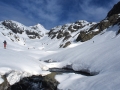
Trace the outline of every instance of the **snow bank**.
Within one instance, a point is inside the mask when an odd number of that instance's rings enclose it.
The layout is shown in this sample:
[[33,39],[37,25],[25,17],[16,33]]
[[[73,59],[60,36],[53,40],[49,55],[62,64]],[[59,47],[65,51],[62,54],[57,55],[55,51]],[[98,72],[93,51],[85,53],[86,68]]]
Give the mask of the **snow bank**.
[[[66,76],[62,78],[56,78],[60,83],[58,87],[59,89],[68,90],[68,89],[73,90],[80,90],[78,89],[85,90],[119,90],[120,88],[119,83],[120,85],[120,71],[119,73],[120,67],[120,62],[119,58],[120,52],[120,44],[119,39],[120,41],[120,35],[116,36],[116,31],[120,29],[119,28],[118,26],[113,26],[115,27],[111,27],[93,38],[92,39],[81,44],[80,42],[78,43],[80,44],[73,48],[67,48],[64,50],[49,56],[42,58],[43,60],[46,59],[51,59],[58,62],[56,64],[60,63],[59,64],[57,67],[63,67],[69,64],[71,64],[73,69],[77,71],[81,71],[80,70],[89,72],[93,74],[97,74],[98,75],[87,77],[81,77],[77,79],[72,79],[71,81],[71,76],[68,80]],[[72,77],[76,77],[75,75]],[[93,42],[94,40],[94,44]]]

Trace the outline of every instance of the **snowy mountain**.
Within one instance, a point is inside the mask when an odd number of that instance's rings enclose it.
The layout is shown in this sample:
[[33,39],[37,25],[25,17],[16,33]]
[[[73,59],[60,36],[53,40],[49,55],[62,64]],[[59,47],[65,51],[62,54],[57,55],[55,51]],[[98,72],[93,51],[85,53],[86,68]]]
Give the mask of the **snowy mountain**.
[[[64,48],[70,45],[70,44],[75,42],[77,37],[81,30],[82,31],[87,31],[93,26],[97,23],[93,22],[88,22],[84,20],[80,20],[75,22],[76,23],[66,24],[62,26],[59,26],[55,27],[50,30],[46,30],[43,26],[39,24],[32,26],[28,27],[18,22],[11,20],[5,20],[0,23],[0,28],[3,30],[1,31],[3,35],[9,37],[9,39],[13,41],[14,42],[18,42],[18,44],[21,40],[22,44],[22,45],[26,45],[25,44],[26,39],[41,39],[47,37],[53,41],[56,39],[58,39],[59,43],[57,46],[58,47],[62,47]],[[44,41],[43,43],[45,43]]]
[[17,42],[22,41],[23,45],[25,44],[25,40],[29,38],[32,39],[39,39],[43,37],[48,32],[42,25],[38,24],[37,25],[28,27],[18,22],[11,20],[4,20],[6,21],[2,21],[0,24],[1,32],[4,36],[9,37],[9,40],[10,38],[13,42]]
[[19,23],[15,21],[9,20],[2,21],[0,24],[0,42],[7,41],[7,49],[3,49],[3,43],[0,44],[0,76],[1,76],[0,80],[1,86],[5,81],[2,77],[2,75],[5,75],[10,85],[12,85],[17,82],[19,82],[20,79],[24,77],[28,77],[34,75],[44,75],[42,76],[49,74],[49,68],[67,68],[72,69],[76,71],[81,71],[89,73],[89,74],[93,76],[85,76],[80,74],[70,73],[66,73],[60,74],[55,76],[55,78],[59,83],[58,87],[57,88],[61,90],[94,90],[119,90],[120,88],[120,56],[119,58],[120,52],[120,41],[119,43],[120,37],[120,2],[118,2],[108,13],[108,15],[101,21],[97,23],[93,22],[88,22],[84,20],[80,20],[73,23],[66,24],[62,26],[62,25],[52,28],[50,31],[46,30],[42,25],[38,24],[37,25],[28,27]]
[[76,38],[80,32],[81,31],[87,31],[93,26],[97,23],[93,22],[88,22],[84,20],[80,20],[74,23],[68,24],[62,25],[64,26],[59,26],[52,28],[48,34],[51,39],[57,38],[55,39],[61,39],[62,40],[60,44],[60,48],[61,47],[65,48],[66,47],[72,43],[76,41]]

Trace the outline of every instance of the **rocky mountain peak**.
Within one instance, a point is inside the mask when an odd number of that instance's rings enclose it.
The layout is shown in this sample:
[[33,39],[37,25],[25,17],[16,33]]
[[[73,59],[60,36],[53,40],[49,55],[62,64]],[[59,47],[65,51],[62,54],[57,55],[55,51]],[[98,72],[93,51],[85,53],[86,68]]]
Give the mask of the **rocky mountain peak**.
[[29,38],[33,39],[43,37],[47,31],[41,24],[39,24],[32,26],[28,27],[18,22],[11,20],[6,20],[2,22],[1,22],[3,26],[7,29],[12,31],[12,32],[16,34],[19,33],[19,34],[26,33]]
[[10,29],[11,30],[15,33],[17,34],[18,33],[22,34],[23,31],[24,33],[25,26],[20,23],[17,22],[12,20],[6,20],[1,23],[7,28],[5,29]]
[[47,31],[42,25],[38,24],[34,26],[30,26],[30,27],[24,25],[16,21],[10,20],[7,20],[0,22],[0,26],[1,32],[4,36],[6,36],[12,40],[14,42],[19,42],[19,41],[24,43],[21,44],[25,44],[25,40],[28,39],[41,39],[44,35],[45,37],[45,35]]
[[120,0],[118,3],[114,5],[112,9],[108,12],[107,17],[109,17],[115,14],[120,14]]
[[30,28],[38,31],[44,34],[48,32],[49,31],[45,29],[43,25],[42,27],[42,25],[38,23],[39,24],[33,25],[35,26],[30,26]]

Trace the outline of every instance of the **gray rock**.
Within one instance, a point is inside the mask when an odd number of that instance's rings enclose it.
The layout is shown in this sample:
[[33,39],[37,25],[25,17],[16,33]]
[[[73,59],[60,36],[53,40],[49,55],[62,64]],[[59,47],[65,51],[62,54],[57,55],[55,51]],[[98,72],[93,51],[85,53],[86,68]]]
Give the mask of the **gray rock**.
[[5,81],[1,84],[0,85],[0,90],[10,90],[8,87],[10,86],[5,76],[2,76],[2,79]]

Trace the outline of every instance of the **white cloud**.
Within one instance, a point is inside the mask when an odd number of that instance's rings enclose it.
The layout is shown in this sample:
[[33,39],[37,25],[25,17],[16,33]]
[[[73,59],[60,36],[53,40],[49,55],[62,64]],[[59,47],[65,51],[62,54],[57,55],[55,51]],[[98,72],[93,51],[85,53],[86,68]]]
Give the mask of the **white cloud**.
[[89,3],[93,0],[86,0],[86,1],[81,4],[81,2],[79,5],[82,10],[83,10],[84,14],[79,12],[81,15],[82,16],[85,18],[87,19],[85,20],[92,20],[93,18],[93,21],[98,21],[104,19],[107,15],[107,14],[111,8],[114,4],[114,3],[118,1],[119,0],[115,0],[113,4],[113,2],[109,2],[108,1],[109,5],[105,7],[101,6],[97,6],[96,4],[91,4]]
[[[83,20],[94,21],[98,21],[105,18],[107,13],[114,4],[120,0],[114,0],[110,2],[109,1],[109,6],[103,7],[97,6],[94,4],[95,5],[90,5],[91,0],[82,1],[82,5],[80,2],[80,7],[77,6],[79,2],[79,0],[74,0],[75,4],[75,6],[73,5],[75,8],[74,9],[72,8],[69,10],[66,9],[66,6],[62,5],[63,4],[67,5],[68,1],[62,1],[61,0],[62,4],[58,1],[60,0],[19,0],[21,1],[16,1],[18,5],[17,7],[13,5],[13,6],[6,3],[1,3],[0,1],[0,10],[1,20],[10,19],[12,19],[22,23],[26,25],[32,25],[38,23],[39,23],[46,27],[47,28],[51,28],[59,24],[65,24],[70,22],[74,22],[78,20]],[[78,10],[73,10],[76,9]],[[65,10],[64,8],[65,6]]]
[[[20,3],[19,4],[18,7],[15,7],[6,3],[2,3],[2,5],[0,7],[1,11],[0,9],[1,13],[0,11],[1,15],[1,20],[10,19],[15,20],[22,23],[26,25],[31,25],[37,23],[39,23],[44,24],[42,25],[48,28],[52,28],[51,27],[56,25],[54,24],[59,22],[59,18],[60,18],[59,16],[62,12],[61,6],[58,4],[57,0],[53,1],[55,0],[33,0],[35,1],[31,0],[21,0],[16,2]],[[3,9],[5,10],[2,10]]]
[[28,16],[25,15],[24,12],[21,11],[9,5],[2,3],[1,4],[0,9],[1,21],[6,20],[15,20],[21,22],[19,23],[27,24],[25,25],[36,23],[34,22],[31,20],[30,19],[30,15]]
[[53,0],[48,0],[42,1],[44,0],[41,1],[37,0],[33,1],[31,0],[28,2],[29,1],[25,1],[23,0],[22,4],[25,8],[29,9],[25,12],[29,14],[31,13],[35,14],[39,17],[37,18],[43,19],[47,19],[49,21],[57,21],[59,19],[58,15],[62,12],[61,7],[62,6],[58,5],[57,1]]

